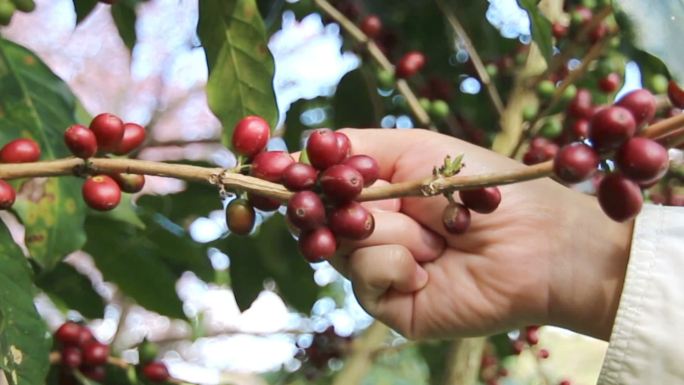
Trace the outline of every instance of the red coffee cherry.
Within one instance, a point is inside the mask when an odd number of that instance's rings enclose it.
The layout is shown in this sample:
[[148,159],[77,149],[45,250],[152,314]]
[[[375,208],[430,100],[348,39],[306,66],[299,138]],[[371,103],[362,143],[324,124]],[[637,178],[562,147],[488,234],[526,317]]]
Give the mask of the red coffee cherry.
[[320,227],[318,228],[302,234],[299,239],[299,249],[303,256],[311,263],[320,262],[330,258],[333,256],[337,248],[337,242],[333,233],[328,227]]
[[550,354],[549,350],[543,348],[539,350],[538,354],[539,358],[544,359],[545,359],[549,358]]
[[482,214],[486,214],[494,212],[500,204],[501,200],[501,193],[498,187],[488,187],[486,188],[482,188],[470,190],[463,190],[459,191],[459,196],[462,202],[468,209]]
[[265,197],[252,193],[248,193],[247,196],[249,202],[253,207],[262,211],[269,212],[275,211],[281,206],[281,202],[275,199]]
[[364,186],[367,187],[373,184],[379,177],[380,170],[379,169],[379,165],[375,159],[369,156],[365,155],[355,155],[345,160],[342,164],[349,166],[353,168],[359,172],[362,176],[364,181]]
[[577,183],[589,179],[596,171],[600,161],[599,157],[595,150],[580,142],[567,145],[561,148],[554,159],[554,172],[558,178],[567,183]]
[[615,149],[635,134],[636,130],[636,122],[631,112],[625,108],[618,106],[611,106],[596,113],[591,120],[590,133],[589,138],[594,146],[599,151],[603,151]]
[[108,152],[116,150],[124,134],[124,124],[122,120],[115,115],[108,113],[104,113],[96,116],[90,123],[90,128],[96,136],[98,146],[101,151]]
[[0,180],[0,210],[6,210],[12,207],[15,201],[16,197],[16,193],[14,189],[10,184],[3,180]]
[[78,369],[84,376],[95,381],[99,382],[103,382],[106,378],[106,370],[105,366],[100,365],[96,366],[89,366],[82,366]]
[[96,175],[98,176],[89,177],[82,186],[82,193],[84,200],[88,206],[96,210],[103,211],[108,211],[113,209],[119,204],[121,197],[121,190],[115,180],[106,175]]
[[97,366],[106,364],[109,356],[109,348],[108,346],[97,341],[92,341],[83,345],[82,349],[83,359],[83,363],[88,366]]
[[155,361],[149,363],[143,367],[142,372],[144,376],[150,381],[155,382],[162,382],[167,381],[170,377],[168,370],[165,364],[159,361]]
[[558,151],[558,145],[542,137],[538,137],[531,140],[530,147],[523,157],[523,164],[530,165],[538,164],[552,159]]
[[252,176],[275,183],[281,182],[285,169],[294,163],[294,159],[286,151],[270,151],[268,152],[262,152],[256,155],[253,160],[251,165],[250,172]]
[[592,29],[589,34],[590,41],[593,43],[596,43],[605,37],[608,31],[608,27],[606,23],[601,22]]
[[20,163],[35,162],[39,160],[41,153],[40,147],[38,145],[33,139],[21,138],[8,142],[0,151],[0,162],[5,163]]
[[376,15],[369,15],[361,21],[360,28],[368,38],[373,39],[377,38],[381,34],[383,25],[381,19]]
[[622,80],[619,74],[615,73],[611,73],[600,79],[598,84],[600,89],[606,94],[610,94],[618,90],[621,84]]
[[576,94],[572,101],[568,104],[567,111],[568,115],[574,118],[579,119],[591,119],[593,112],[593,101],[592,95],[590,91],[586,89],[579,89]]
[[424,67],[426,63],[426,59],[423,53],[419,51],[412,51],[405,54],[400,60],[396,66],[395,73],[396,78],[408,78],[413,76],[417,73]]
[[110,175],[117,183],[122,191],[127,193],[132,194],[140,192],[143,188],[145,184],[145,175],[122,173],[115,173]]
[[293,163],[284,170],[282,181],[285,187],[292,191],[310,190],[314,187],[317,179],[318,173],[312,166],[301,163]]
[[638,183],[647,183],[659,180],[667,171],[669,164],[668,150],[653,140],[641,137],[635,137],[630,139],[621,146],[616,154],[615,160],[620,171],[628,178]]
[[84,348],[82,347],[92,341],[96,341],[91,331],[88,327],[84,326],[81,326],[79,336],[79,347]]
[[73,346],[65,346],[61,351],[61,361],[62,365],[73,369],[77,368],[81,365],[82,361],[82,354],[81,350],[77,347]]
[[294,196],[289,200],[286,214],[291,223],[302,230],[312,230],[325,224],[326,215],[325,214],[325,208],[319,196],[315,193],[311,191],[301,191],[294,194]]
[[470,226],[471,218],[470,211],[463,205],[459,203],[450,203],[445,209],[443,213],[442,220],[444,226],[447,232],[454,234],[462,234],[466,232]]
[[590,124],[589,120],[585,119],[575,119],[570,125],[570,133],[574,139],[583,139],[588,137],[590,129]]
[[684,90],[681,89],[676,82],[671,80],[668,85],[668,96],[673,106],[684,110]]
[[539,327],[537,326],[529,326],[525,328],[525,339],[528,344],[532,346],[537,345],[539,342]]
[[350,155],[351,151],[351,142],[347,135],[341,132],[335,132],[335,135],[338,142],[339,151],[343,154],[343,159],[345,159]]
[[139,147],[145,140],[146,136],[146,132],[144,127],[138,124],[134,123],[125,123],[123,127],[124,127],[124,133],[114,153],[118,155],[124,155]]
[[324,170],[343,161],[346,155],[343,148],[340,146],[339,137],[336,133],[328,129],[317,129],[308,138],[306,149],[309,160],[312,166],[320,170]]
[[567,36],[568,31],[568,27],[565,25],[559,22],[554,22],[552,25],[552,33],[555,38],[559,40]]
[[258,116],[247,116],[238,122],[235,127],[232,138],[232,145],[235,152],[240,155],[250,158],[263,151],[266,147],[270,138],[270,126],[264,119]]
[[340,237],[355,240],[362,240],[368,238],[373,233],[375,225],[374,218],[372,214],[358,202],[351,201],[332,210],[328,217],[329,225],[334,234]]
[[364,181],[362,176],[358,171],[351,167],[346,165],[336,165],[329,168],[323,172],[320,178],[321,188],[326,196],[336,202],[346,202],[354,200],[361,192],[364,185]]
[[234,234],[244,236],[249,235],[253,229],[256,219],[256,214],[254,209],[248,201],[244,199],[235,199],[230,202],[226,208],[226,221],[228,229]]
[[511,347],[513,351],[514,354],[517,355],[521,354],[525,347],[525,343],[523,341],[519,340],[516,340],[511,343]]
[[85,159],[92,157],[97,153],[97,141],[94,133],[85,126],[76,124],[71,126],[65,131],[64,138],[66,144],[70,151],[77,157]]
[[653,94],[649,91],[645,89],[638,89],[627,94],[620,99],[616,104],[617,105],[627,109],[631,112],[636,122],[637,127],[642,127],[650,122],[654,117],[656,113],[657,103]]
[[80,340],[82,326],[74,322],[66,322],[57,329],[54,334],[54,338],[60,343],[65,346],[78,346],[81,342],[81,338]]
[[572,385],[571,381],[567,380],[563,380],[558,384],[561,385]]
[[643,198],[640,187],[634,182],[617,173],[605,176],[601,181],[598,188],[598,200],[604,212],[612,219],[618,222],[623,222],[633,218],[640,212],[643,204]]

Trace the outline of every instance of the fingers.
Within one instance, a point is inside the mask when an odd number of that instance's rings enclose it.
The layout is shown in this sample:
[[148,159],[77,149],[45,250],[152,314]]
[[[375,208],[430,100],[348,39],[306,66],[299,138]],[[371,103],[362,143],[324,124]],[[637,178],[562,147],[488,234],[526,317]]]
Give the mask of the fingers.
[[[384,200],[376,201],[363,202],[362,205],[367,209],[373,211],[381,211],[398,212],[401,208],[401,201],[398,197],[393,199],[388,199]],[[376,187],[388,185],[389,183],[388,181],[379,179],[371,187]]]

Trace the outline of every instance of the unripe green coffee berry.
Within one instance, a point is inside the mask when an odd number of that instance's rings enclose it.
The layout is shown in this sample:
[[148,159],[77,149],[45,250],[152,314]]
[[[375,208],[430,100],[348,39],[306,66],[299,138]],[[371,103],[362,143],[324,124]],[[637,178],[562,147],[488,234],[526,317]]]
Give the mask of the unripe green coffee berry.
[[157,345],[146,340],[138,347],[139,357],[139,361],[142,363],[150,362],[156,360],[159,354],[159,349]]
[[496,77],[498,74],[498,68],[495,64],[491,64],[491,63],[486,65],[485,69],[487,73],[490,77]]
[[646,83],[647,87],[655,94],[663,94],[667,92],[669,82],[667,76],[660,74],[655,74],[646,78]]
[[526,121],[530,121],[536,118],[536,117],[538,113],[538,107],[534,105],[528,105],[523,108],[522,113],[523,119]]
[[570,102],[576,96],[577,92],[577,87],[572,84],[567,87],[566,88],[561,95],[561,99],[560,100],[562,104],[566,104]]
[[418,100],[420,105],[425,111],[429,111],[431,108],[432,103],[431,102],[428,98],[419,98],[419,100]]
[[35,0],[12,0],[17,9],[22,12],[31,12],[35,9],[36,5],[34,1]]
[[447,102],[443,100],[434,100],[431,104],[429,111],[430,115],[434,118],[438,120],[442,120],[446,118],[449,114],[450,110],[449,106]]
[[380,88],[387,89],[393,88],[396,80],[393,72],[388,70],[378,70],[376,77],[377,75],[378,84]]
[[538,96],[543,100],[547,100],[551,98],[555,92],[556,88],[555,84],[552,81],[548,80],[543,80],[538,84],[537,89]]
[[10,24],[13,15],[16,10],[16,6],[12,2],[8,0],[0,0],[0,24],[5,26]]
[[563,129],[562,124],[557,119],[551,119],[544,123],[539,132],[540,135],[548,139],[554,139],[558,137],[562,134]]

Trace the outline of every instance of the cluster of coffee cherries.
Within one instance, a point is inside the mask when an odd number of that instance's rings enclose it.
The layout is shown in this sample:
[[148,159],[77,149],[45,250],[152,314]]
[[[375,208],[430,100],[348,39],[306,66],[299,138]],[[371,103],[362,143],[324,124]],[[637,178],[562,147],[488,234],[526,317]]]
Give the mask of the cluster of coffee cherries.
[[301,345],[298,343],[298,351],[296,355],[304,364],[303,373],[311,380],[319,377],[326,368],[331,360],[342,359],[349,349],[352,342],[352,337],[348,336],[344,337],[337,334],[331,325],[322,332],[318,332],[314,334],[310,345]]
[[[306,259],[312,262],[318,262],[332,257],[338,246],[337,238],[355,240],[361,240],[370,236],[374,229],[373,215],[359,203],[355,201],[364,187],[373,184],[379,177],[379,165],[373,158],[363,155],[350,156],[351,146],[349,138],[342,133],[324,129],[315,130],[308,139],[305,153],[297,163],[286,151],[265,151],[270,135],[270,126],[261,117],[249,116],[237,123],[232,139],[233,149],[242,157],[250,161],[249,174],[260,179],[282,184],[295,194],[288,200],[286,216],[292,230],[299,238],[299,249]],[[282,203],[273,199],[250,193],[247,198],[235,199],[227,205],[226,214],[228,227],[234,234],[245,235],[251,233],[255,220],[254,208],[264,211],[276,211]]]
[[34,0],[0,0],[0,25],[9,25],[14,14],[17,11],[28,13],[32,12],[35,9],[36,5]]
[[[39,160],[41,155],[41,150],[39,146],[34,140],[26,138],[19,138],[11,141],[5,144],[0,150],[0,163],[24,163],[35,162]],[[13,187],[6,181],[0,179],[0,210],[6,210],[12,207],[16,198],[16,193]]]
[[[54,334],[54,339],[59,350],[59,363],[61,367],[60,376],[60,384],[73,384],[78,383],[74,376],[74,371],[79,371],[83,376],[102,383],[106,378],[107,372],[106,368],[110,355],[110,350],[109,346],[98,341],[88,327],[74,322],[68,321],[60,326]],[[164,382],[170,378],[167,368],[162,362],[151,359],[145,360],[141,358],[140,373],[148,380],[154,382]],[[152,349],[145,349],[149,352]]]
[[498,187],[488,187],[459,191],[459,196],[461,203],[455,201],[451,196],[446,196],[449,200],[449,204],[443,212],[442,219],[444,227],[449,233],[456,234],[462,234],[466,232],[470,226],[471,220],[471,211],[483,214],[489,214],[495,211],[500,204],[502,198],[501,193]]

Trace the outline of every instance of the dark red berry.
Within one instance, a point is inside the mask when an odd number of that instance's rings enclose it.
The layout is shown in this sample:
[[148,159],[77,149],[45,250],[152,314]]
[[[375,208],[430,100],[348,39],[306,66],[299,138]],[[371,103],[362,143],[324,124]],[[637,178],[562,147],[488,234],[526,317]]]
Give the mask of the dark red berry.
[[563,380],[558,384],[561,385],[572,385],[571,381],[567,380]]
[[277,210],[281,206],[281,202],[275,199],[270,198],[251,193],[248,193],[247,195],[249,203],[255,208],[262,211],[269,212]]
[[235,199],[230,202],[226,208],[226,221],[228,229],[234,234],[244,236],[249,235],[255,225],[256,215],[254,209],[248,201],[244,199]]
[[589,137],[590,125],[590,121],[586,119],[575,119],[570,125],[570,133],[574,139],[583,139]]
[[618,90],[620,86],[622,80],[619,74],[615,73],[610,73],[604,77],[599,80],[599,87],[605,94],[610,94]]
[[350,155],[351,151],[351,142],[347,135],[341,132],[335,132],[335,135],[337,139],[338,143],[339,151],[343,153],[343,159],[345,159]]
[[362,176],[358,171],[351,167],[346,165],[336,165],[329,168],[323,172],[320,178],[321,187],[326,196],[336,202],[346,202],[354,200],[361,192],[364,185],[364,181]]
[[92,341],[83,345],[82,350],[83,359],[83,363],[88,366],[97,366],[106,364],[109,356],[109,348],[108,346],[97,341]]
[[426,59],[423,53],[419,51],[412,51],[407,53],[401,58],[396,66],[395,72],[396,78],[408,78],[414,76],[418,72],[424,67],[426,63]]
[[57,341],[63,345],[68,345],[77,346],[81,344],[80,335],[82,326],[74,322],[65,322],[55,331],[54,336]]
[[331,211],[328,217],[329,225],[334,234],[340,237],[355,240],[362,240],[368,238],[374,230],[375,224],[373,215],[359,203],[352,201],[337,207]]
[[124,155],[139,147],[145,140],[146,136],[146,132],[144,127],[138,124],[134,123],[127,123],[123,125],[124,129],[124,133],[122,138],[116,148],[117,149],[113,152],[118,155]]
[[89,366],[81,366],[79,369],[83,376],[98,382],[103,382],[106,378],[106,370],[105,366],[100,365],[94,366]]
[[585,144],[577,142],[567,145],[561,148],[554,159],[554,172],[559,179],[567,183],[577,183],[589,179],[596,171],[600,161],[600,158],[595,150]]
[[84,326],[82,326],[80,330],[79,337],[79,344],[78,342],[79,347],[83,348],[86,344],[92,341],[96,341],[91,331],[88,327]]
[[73,369],[77,368],[81,365],[82,361],[82,354],[81,350],[77,347],[73,346],[65,346],[61,351],[61,361],[62,365]]
[[568,27],[564,24],[560,22],[554,22],[552,25],[552,33],[555,38],[559,40],[563,38],[567,35],[568,31]]
[[605,37],[608,31],[608,27],[606,23],[601,22],[592,29],[589,34],[590,41],[593,43],[596,43]]
[[525,339],[528,344],[534,346],[532,345],[537,345],[539,342],[539,328],[535,326],[531,326],[533,327],[527,327],[525,330]]
[[114,173],[110,175],[117,183],[122,191],[127,193],[132,194],[140,192],[143,188],[145,184],[145,175],[122,173]]
[[121,197],[121,190],[116,181],[107,175],[99,175],[87,178],[82,187],[82,194],[85,202],[93,209],[101,211],[108,211],[113,209],[119,204]]
[[10,184],[3,180],[0,180],[0,210],[6,210],[12,207],[15,201],[16,197],[16,193],[14,189]]
[[379,17],[375,15],[369,15],[361,21],[360,28],[368,38],[373,39],[378,37],[382,31],[383,24]]
[[77,157],[85,159],[92,157],[97,153],[97,142],[94,133],[89,129],[82,125],[71,125],[65,132],[64,136],[65,142],[70,151]]
[[641,137],[635,137],[630,139],[621,146],[616,154],[615,160],[618,167],[624,176],[638,183],[645,183],[657,181],[666,173],[669,163],[668,150],[661,145],[653,140]]
[[525,343],[523,341],[519,340],[516,340],[512,342],[511,347],[513,351],[513,353],[517,355],[521,354],[525,347]]
[[318,173],[315,168],[309,165],[301,163],[293,163],[284,170],[282,181],[285,187],[292,191],[310,190],[314,187],[317,179]]
[[6,144],[0,151],[0,162],[5,163],[19,163],[34,162],[39,160],[41,153],[40,147],[33,139],[19,138],[21,139],[16,139]]
[[447,232],[454,234],[462,234],[466,232],[470,226],[471,218],[470,212],[464,205],[457,203],[450,203],[445,209],[443,213],[442,220],[444,226]]
[[321,227],[302,234],[299,239],[299,249],[302,254],[308,261],[313,263],[322,261],[331,258],[335,253],[337,246],[337,242],[333,233],[328,227]]
[[265,149],[270,138],[270,126],[263,118],[256,116],[247,116],[238,122],[233,132],[232,141],[233,148],[237,154],[251,158]]
[[619,174],[615,173],[605,176],[601,181],[598,188],[598,200],[604,212],[612,219],[619,222],[624,222],[636,216],[640,211],[643,204],[643,197],[639,186],[634,182]]
[[294,159],[286,151],[270,151],[268,152],[261,152],[255,156],[252,162],[250,171],[252,176],[275,183],[281,182],[285,169],[294,163]]
[[373,184],[379,177],[380,170],[379,169],[379,165],[375,159],[369,156],[365,155],[355,155],[345,160],[342,164],[349,166],[353,168],[359,172],[362,176],[364,181],[364,186],[367,187]]
[[320,170],[324,170],[343,161],[346,156],[344,149],[340,144],[337,133],[334,132],[328,129],[317,129],[308,138],[306,149],[309,161],[311,162],[312,166]]
[[463,190],[459,191],[459,196],[463,204],[470,210],[483,214],[491,213],[497,209],[501,201],[501,193],[498,187],[489,187],[470,190]]
[[592,96],[590,91],[586,89],[579,89],[576,94],[572,101],[568,104],[567,111],[568,115],[574,118],[579,119],[591,119],[593,112],[593,103]]
[[657,103],[653,94],[649,91],[645,89],[638,89],[627,94],[620,99],[616,104],[617,105],[627,109],[631,112],[636,122],[637,127],[642,127],[650,122],[654,117],[656,113]]
[[544,349],[540,349],[538,353],[539,358],[544,359],[545,359],[549,358],[550,354],[549,350],[542,348]]
[[671,80],[668,85],[668,96],[673,106],[677,108],[684,109],[684,90],[681,89],[676,82]]
[[124,134],[124,124],[122,120],[115,115],[108,113],[104,113],[96,116],[90,123],[90,128],[96,136],[98,146],[100,151],[110,152],[116,150]]
[[147,364],[143,367],[142,372],[145,377],[150,381],[155,382],[162,382],[167,381],[170,377],[168,370],[165,364],[159,361],[155,361]]
[[[535,138],[531,143],[530,147],[523,157],[523,163],[527,165],[532,165],[545,162],[552,159],[556,154],[558,150],[558,145],[543,138]],[[545,144],[541,144],[541,140],[536,139],[543,139],[545,142]],[[535,145],[535,141],[540,144]]]
[[325,208],[319,196],[315,193],[311,191],[301,191],[294,194],[288,203],[287,210],[287,216],[291,223],[302,230],[312,230],[325,224],[326,215],[325,214]]
[[611,106],[600,111],[595,114],[591,121],[589,138],[596,149],[600,151],[612,150],[618,147],[636,133],[636,122],[631,112],[625,108],[618,106]]

